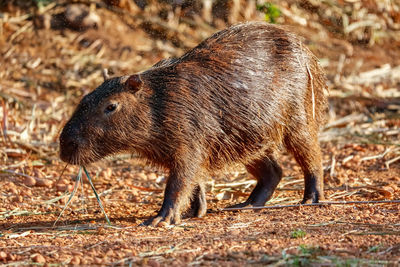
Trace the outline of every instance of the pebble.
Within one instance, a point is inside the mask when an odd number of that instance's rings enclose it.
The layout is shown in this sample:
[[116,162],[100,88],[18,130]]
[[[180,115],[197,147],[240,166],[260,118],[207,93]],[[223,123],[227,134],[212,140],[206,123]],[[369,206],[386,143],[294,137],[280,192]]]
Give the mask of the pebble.
[[230,231],[230,235],[232,236],[236,236],[240,234],[242,232],[238,229],[234,229]]
[[84,5],[74,4],[72,4],[68,6],[67,7],[64,14],[65,18],[65,21],[68,22],[69,26],[74,29],[77,30],[85,30],[89,28],[92,28],[99,25],[100,21],[100,16],[93,12],[87,7]]
[[70,262],[70,264],[77,265],[79,265],[81,261],[80,257],[78,256],[73,256],[73,257]]
[[56,186],[56,190],[61,192],[65,192],[66,190],[70,192],[73,190],[74,186],[72,185],[61,184],[57,184]]
[[17,256],[18,255],[12,254],[11,253],[7,255],[7,260],[9,261],[13,261],[17,260]]
[[158,226],[161,227],[168,227],[169,225],[167,222],[163,221],[162,221],[158,223]]
[[26,189],[24,190],[20,193],[24,196],[28,196],[28,197],[32,196],[32,190],[30,189]]
[[114,255],[114,251],[111,249],[109,249],[106,253],[106,255],[112,257]]
[[11,188],[9,191],[10,193],[14,195],[18,195],[18,190],[15,188]]
[[51,187],[53,185],[53,181],[46,179],[36,178],[36,186],[43,187]]
[[153,267],[159,267],[160,265],[160,263],[155,260],[150,260],[146,263],[150,266]]
[[61,179],[56,183],[60,184],[69,184],[72,179],[72,181],[75,180],[75,176],[71,176],[71,179],[64,179],[66,178]]
[[158,177],[156,173],[149,173],[147,176],[148,180],[156,180]]
[[103,259],[98,257],[95,257],[94,259],[94,263],[99,265],[103,263]]
[[12,198],[12,202],[19,203],[21,203],[23,201],[23,197],[21,195],[17,195],[19,196],[16,196]]
[[109,179],[111,179],[112,175],[112,169],[110,168],[108,168],[102,171],[102,176],[103,174],[104,178],[108,180]]
[[40,254],[36,254],[38,255],[35,255],[32,259],[34,262],[39,263],[45,263],[46,261],[44,257]]
[[67,187],[67,185],[66,184],[62,184],[62,182],[60,185],[60,183],[56,185],[56,190],[62,192],[66,191]]
[[0,251],[0,260],[3,261],[7,259],[7,253],[3,251]]
[[25,185],[30,187],[35,186],[36,182],[36,179],[32,177],[25,177],[23,182]]
[[137,173],[134,177],[134,179],[143,180],[147,180],[147,176],[143,173]]

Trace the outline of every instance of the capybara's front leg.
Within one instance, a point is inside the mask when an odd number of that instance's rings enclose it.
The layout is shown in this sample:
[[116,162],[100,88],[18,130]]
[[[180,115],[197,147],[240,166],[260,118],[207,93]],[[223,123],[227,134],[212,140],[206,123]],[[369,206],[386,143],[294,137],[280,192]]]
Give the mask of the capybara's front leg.
[[195,173],[191,171],[185,170],[187,168],[178,168],[170,171],[170,176],[169,176],[164,194],[164,198],[163,203],[161,208],[156,216],[147,220],[142,224],[147,225],[157,226],[161,222],[165,222],[168,224],[179,224],[181,220],[181,215],[185,208],[189,205],[190,197],[193,191],[195,185],[193,182]]

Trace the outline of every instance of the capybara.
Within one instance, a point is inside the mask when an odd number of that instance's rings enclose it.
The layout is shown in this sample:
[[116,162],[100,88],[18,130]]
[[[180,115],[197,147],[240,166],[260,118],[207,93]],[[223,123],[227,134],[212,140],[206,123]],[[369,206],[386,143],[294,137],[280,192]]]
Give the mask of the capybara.
[[258,182],[247,200],[232,207],[261,206],[270,199],[282,176],[282,170],[277,161],[279,151],[284,147],[293,154],[304,174],[305,187],[303,202],[310,200],[315,203],[323,198],[323,174],[318,136],[319,129],[324,120],[327,104],[324,92],[326,88],[325,76],[316,58],[295,35],[282,27],[260,22],[251,22],[236,25],[216,33],[179,58],[162,60],[149,69],[140,73],[108,79],[96,89],[84,97],[65,126],[60,137],[60,158],[68,163],[83,165],[96,161],[108,155],[123,152],[133,152],[152,164],[169,170],[162,206],[155,217],[144,223],[155,225],[162,221],[169,223],[179,223],[183,212],[190,206],[191,212],[200,217],[206,213],[206,206],[204,183],[205,177],[234,165],[243,164]]

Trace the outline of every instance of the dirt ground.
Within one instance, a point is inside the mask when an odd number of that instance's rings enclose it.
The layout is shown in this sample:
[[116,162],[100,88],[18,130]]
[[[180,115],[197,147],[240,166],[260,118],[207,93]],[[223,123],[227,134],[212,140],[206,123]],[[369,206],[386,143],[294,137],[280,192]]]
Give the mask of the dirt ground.
[[[74,24],[66,18],[66,10],[72,5],[63,1],[12,1],[0,5],[0,120],[2,124],[0,142],[0,265],[9,266],[38,265],[54,266],[65,265],[107,265],[184,266],[188,265],[223,266],[261,265],[332,266],[398,266],[400,261],[400,5],[395,1],[333,1],[333,5],[322,1],[272,1],[281,13],[275,20],[302,36],[307,46],[319,57],[328,77],[330,111],[320,137],[323,155],[326,201],[360,201],[355,204],[286,207],[300,202],[303,192],[303,178],[299,167],[291,156],[284,152],[279,160],[284,170],[284,177],[267,206],[280,206],[261,210],[223,211],[224,207],[243,201],[248,197],[255,182],[241,167],[207,181],[208,212],[204,218],[184,218],[180,226],[146,227],[138,225],[154,214],[161,206],[166,173],[148,166],[133,155],[118,155],[87,166],[111,223],[107,224],[86,178],[57,224],[54,225],[73,188],[78,167],[68,165],[60,178],[65,165],[58,159],[58,136],[64,124],[83,95],[94,89],[102,81],[101,68],[108,68],[111,75],[121,75],[144,70],[162,58],[178,56],[217,30],[235,22],[247,20],[264,20],[274,14],[270,9],[256,10],[254,0],[214,7],[211,20],[204,9],[194,6],[173,6],[162,1],[141,1],[149,3],[144,10],[128,1],[83,2],[91,20]],[[385,199],[386,203],[367,203]]]

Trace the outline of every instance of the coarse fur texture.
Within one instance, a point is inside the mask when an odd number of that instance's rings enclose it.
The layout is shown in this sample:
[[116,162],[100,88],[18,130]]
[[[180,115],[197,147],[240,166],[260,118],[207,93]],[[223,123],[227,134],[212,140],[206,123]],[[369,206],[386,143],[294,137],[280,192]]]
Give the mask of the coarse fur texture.
[[304,172],[305,186],[303,202],[310,200],[317,202],[323,198],[323,177],[318,134],[327,106],[324,91],[326,87],[325,76],[317,60],[295,35],[281,27],[260,22],[250,22],[236,25],[216,33],[179,58],[163,60],[142,73],[109,79],[83,99],[60,135],[61,158],[68,163],[84,165],[109,155],[126,151],[134,151],[151,163],[168,169],[170,173],[166,186],[163,205],[155,218],[149,219],[146,223],[156,225],[161,221],[178,224],[183,213],[191,201],[191,209],[196,216],[203,216],[206,211],[204,177],[233,164],[244,164],[249,172],[259,181],[247,201],[234,207],[263,205],[272,195],[282,176],[282,170],[277,162],[278,152],[284,147],[293,154]]

